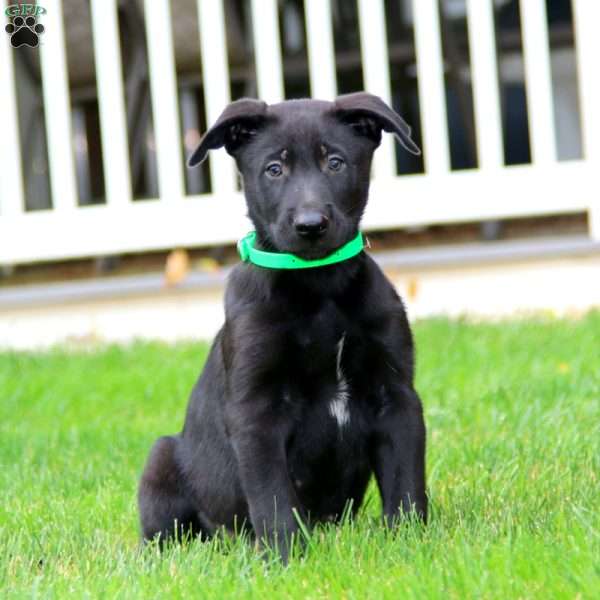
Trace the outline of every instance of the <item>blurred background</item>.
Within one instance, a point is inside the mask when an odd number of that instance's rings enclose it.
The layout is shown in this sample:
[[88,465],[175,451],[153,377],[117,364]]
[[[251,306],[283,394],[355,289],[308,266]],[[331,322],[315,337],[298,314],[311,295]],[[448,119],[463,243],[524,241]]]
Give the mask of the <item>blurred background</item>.
[[[235,241],[250,229],[233,161],[224,151],[214,152],[200,168],[186,170],[184,161],[227,103],[246,95],[271,102],[302,97],[333,99],[335,95],[364,89],[382,97],[410,123],[424,155],[414,158],[389,137],[377,152],[364,228],[373,254],[405,297],[411,318],[442,314],[493,318],[536,311],[575,315],[600,304],[600,71],[599,0],[148,0],[41,0],[39,47],[13,46],[7,33],[0,42],[0,346],[28,348],[63,342],[81,344],[146,337],[170,340],[212,337],[223,321],[222,294],[228,271],[236,262]],[[17,2],[3,0],[4,25],[9,23]]]

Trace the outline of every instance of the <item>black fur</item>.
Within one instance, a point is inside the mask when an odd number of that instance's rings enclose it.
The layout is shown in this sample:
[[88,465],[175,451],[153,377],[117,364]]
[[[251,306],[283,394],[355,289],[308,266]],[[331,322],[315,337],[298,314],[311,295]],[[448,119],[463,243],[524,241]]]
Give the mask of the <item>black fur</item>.
[[[288,555],[290,535],[299,529],[295,513],[308,522],[338,520],[350,501],[353,513],[359,508],[371,473],[376,475],[387,523],[412,510],[425,521],[427,513],[424,464],[425,432],[421,403],[413,385],[413,342],[402,301],[374,261],[365,252],[337,265],[303,270],[270,270],[243,263],[233,269],[225,297],[226,321],[215,340],[203,372],[192,393],[182,433],[156,441],[140,483],[139,498],[142,530],[145,540],[160,535],[161,541],[189,531],[206,539],[222,526],[232,531],[246,523],[261,541],[277,545],[284,561]],[[355,236],[367,201],[371,158],[384,130],[397,134],[410,151],[419,151],[410,138],[410,127],[377,97],[362,93],[339,97],[334,103],[309,100],[289,101],[269,106],[253,99],[232,103],[203,139],[189,164],[202,162],[208,150],[224,146],[233,155],[242,174],[249,215],[257,230],[259,246],[312,259],[325,256]]]

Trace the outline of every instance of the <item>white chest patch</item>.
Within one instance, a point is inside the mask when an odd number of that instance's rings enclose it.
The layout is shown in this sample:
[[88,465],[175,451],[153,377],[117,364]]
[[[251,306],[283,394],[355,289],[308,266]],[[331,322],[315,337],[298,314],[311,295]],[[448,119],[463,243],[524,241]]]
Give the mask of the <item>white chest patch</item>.
[[330,402],[329,407],[329,411],[332,417],[335,418],[340,428],[349,423],[350,417],[349,406],[348,402],[349,398],[349,388],[348,383],[343,373],[341,366],[342,355],[346,333],[344,333],[337,344],[336,366],[337,388],[335,396]]

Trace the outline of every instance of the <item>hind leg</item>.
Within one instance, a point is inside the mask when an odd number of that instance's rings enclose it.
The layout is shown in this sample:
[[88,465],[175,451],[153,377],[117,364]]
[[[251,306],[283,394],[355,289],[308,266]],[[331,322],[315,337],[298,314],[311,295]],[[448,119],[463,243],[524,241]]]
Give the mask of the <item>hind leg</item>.
[[184,535],[201,535],[203,531],[195,508],[186,491],[186,487],[175,457],[175,452],[178,441],[175,437],[161,437],[155,442],[148,459],[140,482],[138,494],[138,502],[143,540],[148,541],[158,536],[161,547],[169,539],[181,540]]

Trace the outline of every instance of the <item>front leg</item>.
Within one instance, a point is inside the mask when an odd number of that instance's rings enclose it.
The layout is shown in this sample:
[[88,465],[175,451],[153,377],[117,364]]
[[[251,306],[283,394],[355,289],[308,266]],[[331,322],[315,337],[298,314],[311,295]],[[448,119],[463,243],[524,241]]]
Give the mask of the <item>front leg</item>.
[[421,402],[417,394],[411,386],[401,384],[384,400],[382,412],[378,416],[373,439],[371,458],[382,501],[384,519],[389,525],[400,516],[413,512],[426,523],[427,517],[427,498],[425,488],[425,439],[426,435]]
[[285,343],[278,329],[272,327],[273,311],[250,310],[246,307],[240,314],[226,322],[223,339],[223,355],[229,393],[225,406],[225,422],[236,460],[239,479],[248,507],[249,517],[256,536],[263,544],[277,548],[283,561],[287,561],[293,536],[299,529],[295,513],[304,516],[288,471],[286,448],[294,419],[289,406],[284,406],[282,381],[287,371],[286,356],[281,350]]
[[302,509],[289,476],[285,448],[286,425],[273,419],[262,418],[254,412],[248,414],[243,411],[237,419],[240,424],[231,434],[231,439],[237,461],[239,476],[248,505],[251,523],[257,537],[264,545],[277,549],[283,562],[287,562],[293,536],[298,532],[298,526],[295,511],[302,517]]

